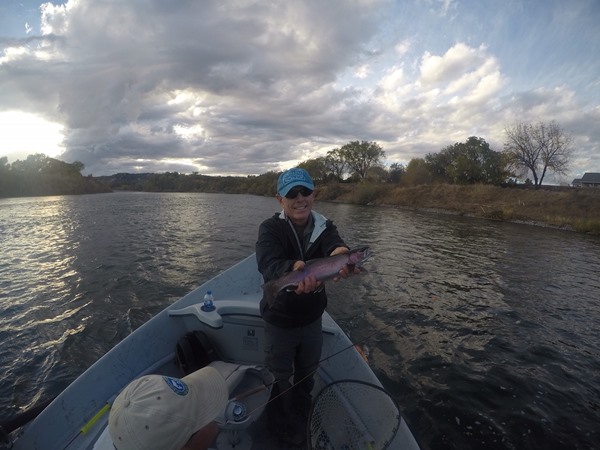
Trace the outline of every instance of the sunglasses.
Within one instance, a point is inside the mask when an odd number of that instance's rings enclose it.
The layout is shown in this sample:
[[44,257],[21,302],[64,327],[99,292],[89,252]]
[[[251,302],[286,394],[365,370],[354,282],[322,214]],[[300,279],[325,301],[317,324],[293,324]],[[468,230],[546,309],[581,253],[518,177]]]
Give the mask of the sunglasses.
[[311,190],[305,187],[297,187],[292,189],[284,196],[288,199],[295,199],[300,193],[303,197],[307,197],[310,196],[313,192],[313,190]]

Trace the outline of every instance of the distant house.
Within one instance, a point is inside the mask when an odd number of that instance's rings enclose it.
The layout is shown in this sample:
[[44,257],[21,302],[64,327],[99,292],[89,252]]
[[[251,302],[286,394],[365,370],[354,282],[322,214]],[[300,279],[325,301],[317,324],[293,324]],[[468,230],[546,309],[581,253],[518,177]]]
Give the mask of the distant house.
[[574,179],[572,183],[572,187],[600,187],[600,173],[585,173],[581,179]]

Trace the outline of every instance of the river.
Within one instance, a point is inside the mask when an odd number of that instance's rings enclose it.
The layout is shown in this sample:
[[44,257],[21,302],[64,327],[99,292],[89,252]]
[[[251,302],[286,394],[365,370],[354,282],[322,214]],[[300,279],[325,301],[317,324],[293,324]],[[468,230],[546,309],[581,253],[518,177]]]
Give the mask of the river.
[[[329,311],[345,331],[368,352],[371,366],[397,402],[423,449],[594,449],[600,442],[600,338],[596,328],[600,318],[600,238],[565,231],[448,215],[320,202],[314,208],[334,220],[349,246],[370,245],[375,255],[366,263],[367,275],[329,285]],[[96,195],[0,199],[0,363],[3,376],[0,386],[0,424],[22,409],[59,393],[68,383],[133,330],[181,296],[254,251],[258,223],[278,210],[275,199],[244,195],[209,194],[115,193]]]

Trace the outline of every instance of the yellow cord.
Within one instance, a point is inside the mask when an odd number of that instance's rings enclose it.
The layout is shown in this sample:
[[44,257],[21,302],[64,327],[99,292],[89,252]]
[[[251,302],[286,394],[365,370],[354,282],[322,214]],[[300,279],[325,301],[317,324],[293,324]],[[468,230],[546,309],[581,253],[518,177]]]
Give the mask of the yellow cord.
[[80,430],[82,434],[86,434],[99,419],[110,409],[111,405],[108,403],[89,420]]

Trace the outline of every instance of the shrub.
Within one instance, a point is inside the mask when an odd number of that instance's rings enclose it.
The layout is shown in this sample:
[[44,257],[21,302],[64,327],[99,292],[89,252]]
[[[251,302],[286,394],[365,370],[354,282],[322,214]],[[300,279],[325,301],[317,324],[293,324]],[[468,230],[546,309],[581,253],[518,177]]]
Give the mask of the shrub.
[[366,205],[374,203],[378,200],[386,193],[389,188],[388,186],[380,184],[376,184],[365,182],[357,185],[354,192],[352,196],[352,202],[357,204]]

